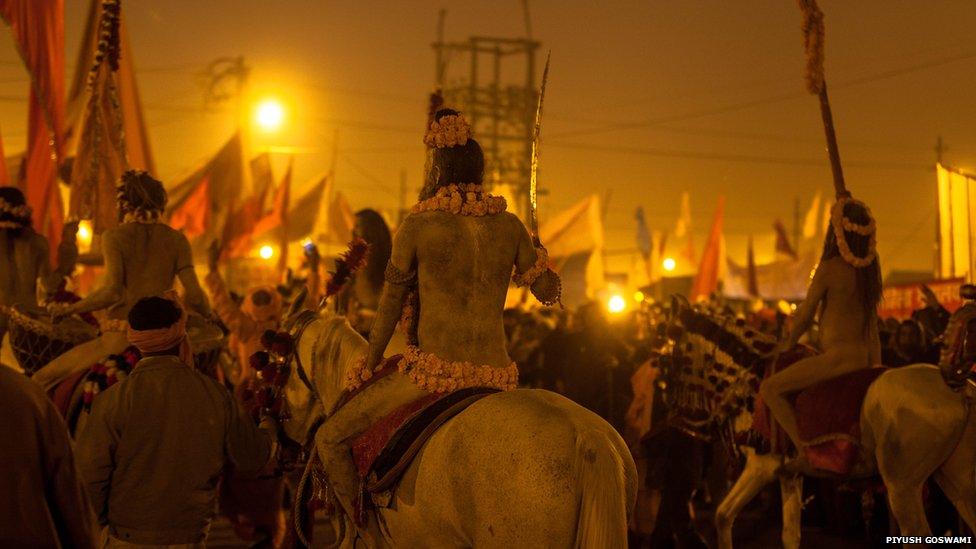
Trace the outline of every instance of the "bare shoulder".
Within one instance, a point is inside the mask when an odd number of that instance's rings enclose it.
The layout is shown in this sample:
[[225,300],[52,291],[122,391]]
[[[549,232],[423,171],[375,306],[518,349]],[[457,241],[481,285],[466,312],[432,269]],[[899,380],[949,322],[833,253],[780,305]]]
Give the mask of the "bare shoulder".
[[499,214],[501,221],[504,225],[512,234],[517,236],[522,232],[527,232],[527,229],[521,219],[513,213],[506,211]]

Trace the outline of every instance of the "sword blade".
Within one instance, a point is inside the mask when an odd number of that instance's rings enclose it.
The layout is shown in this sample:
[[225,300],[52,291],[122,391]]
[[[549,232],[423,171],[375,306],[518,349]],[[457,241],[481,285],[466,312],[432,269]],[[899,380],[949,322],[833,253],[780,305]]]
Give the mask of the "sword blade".
[[541,126],[545,93],[548,79],[551,50],[547,55],[535,116],[531,156],[529,195],[530,203],[530,231],[534,242],[537,246],[540,244],[538,227],[537,202],[539,155]]

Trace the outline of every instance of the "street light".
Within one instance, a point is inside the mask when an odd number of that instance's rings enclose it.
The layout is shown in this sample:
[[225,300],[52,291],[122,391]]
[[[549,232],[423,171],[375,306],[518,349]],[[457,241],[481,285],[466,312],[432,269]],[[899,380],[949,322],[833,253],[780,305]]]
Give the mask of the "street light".
[[676,268],[676,259],[669,257],[663,260],[662,265],[665,271],[669,272],[673,272]]
[[274,255],[274,248],[269,245],[263,245],[259,250],[259,255],[262,259],[267,260],[271,259]]
[[609,298],[607,305],[609,312],[616,314],[624,311],[626,307],[626,301],[622,296],[618,295],[614,295]]
[[255,120],[259,127],[267,132],[273,132],[278,130],[283,123],[285,115],[285,110],[281,102],[275,99],[266,99],[256,105],[255,114]]
[[83,220],[79,222],[77,233],[77,238],[79,249],[83,252],[89,252],[93,237],[92,228],[92,223],[88,220]]

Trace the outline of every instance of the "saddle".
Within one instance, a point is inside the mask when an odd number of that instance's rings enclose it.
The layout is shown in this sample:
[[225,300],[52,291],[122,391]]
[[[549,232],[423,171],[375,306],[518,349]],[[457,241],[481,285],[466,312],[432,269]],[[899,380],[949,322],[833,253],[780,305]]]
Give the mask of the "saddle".
[[[862,404],[869,387],[887,368],[868,368],[846,374],[823,382],[800,392],[794,397],[793,402],[800,437],[808,443],[803,450],[811,465],[816,469],[841,475],[850,474],[861,456],[860,447],[860,420]],[[777,426],[771,427],[771,415],[768,408],[757,395],[752,429],[769,443],[772,451],[785,456],[792,446],[789,437]]]
[[[362,482],[356,518],[361,523],[366,511],[373,506],[383,507],[388,505],[395,487],[418,453],[439,427],[474,403],[486,396],[500,392],[496,389],[474,387],[446,393],[435,393],[424,396],[397,409],[373,425],[352,442],[353,457]],[[374,382],[396,371],[401,355],[388,357],[370,380],[342,400],[347,401]]]

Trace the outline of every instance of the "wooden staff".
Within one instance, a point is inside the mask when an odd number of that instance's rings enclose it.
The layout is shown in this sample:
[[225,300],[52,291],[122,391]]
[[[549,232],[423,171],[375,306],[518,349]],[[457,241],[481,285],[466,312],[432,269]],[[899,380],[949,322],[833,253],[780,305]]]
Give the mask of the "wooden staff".
[[824,29],[823,14],[815,0],[798,0],[803,17],[803,30],[807,63],[806,72],[806,82],[808,90],[819,97],[820,107],[825,134],[828,154],[831,165],[835,191],[838,198],[849,197],[850,193],[845,185],[830,105],[827,93],[823,66],[824,54]]

